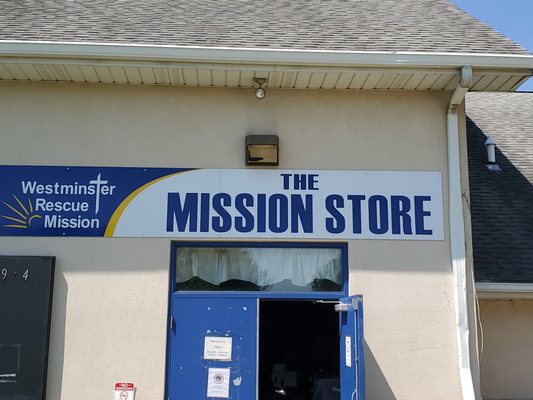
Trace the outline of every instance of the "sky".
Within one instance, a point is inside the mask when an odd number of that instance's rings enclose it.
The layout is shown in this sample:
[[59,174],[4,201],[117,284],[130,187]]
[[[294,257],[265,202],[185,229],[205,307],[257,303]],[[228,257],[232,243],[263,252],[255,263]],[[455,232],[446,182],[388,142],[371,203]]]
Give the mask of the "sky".
[[[491,26],[495,29],[513,40],[533,53],[533,0],[449,0],[453,3],[483,22]],[[533,76],[517,90],[521,91],[533,91]]]

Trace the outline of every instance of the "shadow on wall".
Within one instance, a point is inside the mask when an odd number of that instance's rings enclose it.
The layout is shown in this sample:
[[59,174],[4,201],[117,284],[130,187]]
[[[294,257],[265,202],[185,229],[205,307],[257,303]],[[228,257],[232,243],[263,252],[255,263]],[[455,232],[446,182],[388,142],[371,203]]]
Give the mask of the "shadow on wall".
[[392,391],[387,381],[366,341],[365,342],[365,385],[366,398],[370,399],[389,400],[396,400],[396,397]]
[[58,261],[57,259],[54,281],[53,301],[51,326],[49,347],[48,366],[47,378],[46,399],[61,399],[61,394],[63,373],[66,323],[66,309],[68,286],[63,272],[57,266]]

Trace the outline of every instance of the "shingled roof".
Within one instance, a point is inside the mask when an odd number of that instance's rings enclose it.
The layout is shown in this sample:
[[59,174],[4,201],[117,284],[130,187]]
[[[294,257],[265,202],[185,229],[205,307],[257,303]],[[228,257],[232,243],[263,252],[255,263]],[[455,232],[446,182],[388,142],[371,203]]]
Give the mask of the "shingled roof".
[[286,1],[264,0],[114,0],[28,0],[22,1],[0,0],[0,40],[123,43],[186,46],[358,51],[472,53],[525,55],[527,51],[504,36],[464,12],[446,0],[304,0]]
[[[469,94],[466,100],[469,164],[475,278],[477,282],[533,283],[533,93],[481,93]],[[502,171],[493,173],[486,168],[486,152],[484,143],[488,136],[492,136],[497,146],[496,160]]]

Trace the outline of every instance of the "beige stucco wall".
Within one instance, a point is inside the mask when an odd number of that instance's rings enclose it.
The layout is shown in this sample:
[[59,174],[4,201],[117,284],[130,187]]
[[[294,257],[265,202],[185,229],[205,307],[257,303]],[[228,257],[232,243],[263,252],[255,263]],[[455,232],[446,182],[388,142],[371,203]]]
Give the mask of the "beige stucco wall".
[[480,313],[482,336],[480,330],[480,343],[482,347],[481,360],[481,387],[484,400],[516,400],[533,399],[533,300],[481,300],[480,305]]
[[[447,209],[446,114],[449,93],[346,91],[342,92],[270,90],[265,100],[257,102],[252,90],[60,84],[0,83],[0,160],[4,164],[244,168],[244,137],[248,132],[277,133],[280,137],[280,169],[419,170],[442,171],[444,205]],[[138,385],[137,400],[162,399],[164,386],[168,277],[170,250],[169,239],[37,238],[0,238],[0,254],[55,255],[57,259],[48,384],[49,399],[74,399],[82,388],[86,399],[110,399],[114,380],[133,380]],[[417,399],[460,399],[449,239],[442,241],[357,240],[349,242],[350,291],[365,295],[366,377],[368,400]],[[449,232],[445,210],[445,233]]]

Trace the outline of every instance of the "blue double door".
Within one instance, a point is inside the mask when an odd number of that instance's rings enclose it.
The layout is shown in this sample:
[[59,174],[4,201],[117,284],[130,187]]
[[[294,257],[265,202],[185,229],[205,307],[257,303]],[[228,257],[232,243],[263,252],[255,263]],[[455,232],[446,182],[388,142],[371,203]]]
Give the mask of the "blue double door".
[[[268,349],[259,350],[260,332],[266,333],[258,328],[261,321],[260,298],[243,296],[198,294],[175,294],[171,301],[167,366],[167,400],[229,399],[234,400],[262,400],[258,388],[266,378],[259,376],[261,357],[268,358]],[[308,398],[315,400],[364,400],[363,318],[362,299],[357,296],[340,299],[337,304],[329,298],[327,305],[338,312],[338,351],[334,356],[339,360],[338,376],[339,384],[327,389],[326,393],[316,392]],[[307,324],[301,328],[301,338],[309,338],[316,331]],[[316,332],[323,321],[318,319],[309,323],[317,323]],[[310,300],[290,300],[295,302],[312,301],[317,303],[317,299]],[[283,325],[277,325],[271,329],[283,329]],[[284,390],[279,390],[280,397],[284,395]]]

